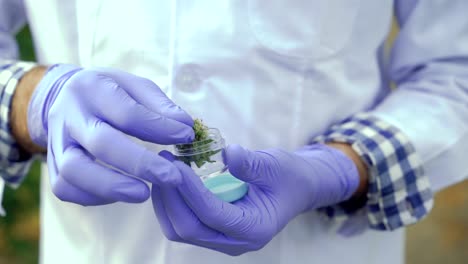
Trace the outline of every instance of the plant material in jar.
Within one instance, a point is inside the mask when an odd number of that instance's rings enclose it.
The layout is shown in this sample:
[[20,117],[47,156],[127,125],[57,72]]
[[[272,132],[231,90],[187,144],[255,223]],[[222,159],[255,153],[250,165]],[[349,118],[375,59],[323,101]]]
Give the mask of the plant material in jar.
[[194,122],[193,128],[195,135],[194,141],[192,143],[177,145],[176,146],[177,149],[182,152],[191,149],[195,153],[199,153],[189,156],[177,156],[178,160],[182,161],[189,166],[191,166],[191,162],[194,162],[199,169],[202,166],[207,162],[211,163],[215,162],[210,157],[222,150],[219,149],[217,150],[208,150],[209,146],[214,140],[209,138],[209,128],[199,119],[195,119]]

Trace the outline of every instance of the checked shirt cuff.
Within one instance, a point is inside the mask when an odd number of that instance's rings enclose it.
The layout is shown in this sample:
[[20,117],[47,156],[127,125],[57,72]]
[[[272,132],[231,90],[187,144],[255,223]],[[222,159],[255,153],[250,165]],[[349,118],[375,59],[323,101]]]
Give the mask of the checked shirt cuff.
[[351,209],[341,204],[319,209],[329,218],[349,218],[354,215],[359,215],[358,211],[364,210],[367,217],[368,224],[372,229],[383,230],[393,230],[416,222],[428,214],[433,205],[433,196],[428,178],[425,174],[420,160],[413,146],[405,135],[395,127],[367,113],[361,113],[345,120],[331,127],[327,132],[312,141],[317,142],[342,142],[350,144],[366,164],[369,170],[369,177],[367,199],[364,207]]
[[3,194],[4,186],[7,185],[14,187],[18,186],[24,178],[29,170],[32,158],[29,154],[23,151],[14,139],[11,133],[10,120],[10,113],[12,98],[18,82],[24,74],[35,66],[37,64],[26,62],[0,60],[0,215],[4,215],[5,213],[1,204]]

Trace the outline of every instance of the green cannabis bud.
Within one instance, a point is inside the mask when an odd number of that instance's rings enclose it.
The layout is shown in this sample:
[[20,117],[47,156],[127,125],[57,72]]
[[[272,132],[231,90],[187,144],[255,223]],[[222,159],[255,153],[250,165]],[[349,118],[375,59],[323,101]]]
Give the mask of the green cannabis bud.
[[199,168],[208,162],[212,163],[211,156],[212,156],[222,150],[218,149],[219,150],[211,150],[210,147],[213,139],[209,138],[209,128],[199,119],[195,119],[193,127],[195,138],[192,143],[177,145],[176,146],[180,153],[188,150],[195,154],[188,156],[177,156],[178,160],[182,161],[189,166],[191,166],[191,162],[194,162],[198,168]]
[[208,139],[208,127],[205,125],[203,123],[200,119],[195,119],[194,122],[193,128],[195,135],[194,143]]

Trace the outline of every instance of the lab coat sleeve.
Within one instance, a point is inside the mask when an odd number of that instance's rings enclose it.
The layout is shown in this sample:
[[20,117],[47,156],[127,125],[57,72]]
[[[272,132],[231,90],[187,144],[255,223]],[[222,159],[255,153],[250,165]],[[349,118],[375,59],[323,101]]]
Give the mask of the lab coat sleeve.
[[399,128],[408,136],[422,160],[424,168],[430,180],[433,190],[436,191],[465,179],[468,175],[467,155],[468,151],[468,21],[467,17],[468,1],[464,0],[441,1],[437,0],[418,1],[414,0],[398,0],[396,4],[396,14],[401,30],[394,44],[388,74],[397,85],[398,89],[376,107],[372,114],[381,119]]
[[6,184],[16,188],[24,178],[31,164],[32,157],[21,149],[12,136],[10,126],[10,111],[11,101],[16,85],[23,74],[32,68],[35,64],[31,63],[15,61],[18,57],[18,48],[15,39],[15,33],[24,26],[26,20],[23,5],[21,0],[0,0],[0,215],[4,215],[5,213],[1,204],[4,188]]
[[[360,210],[354,211],[341,205],[321,209],[332,219],[342,219],[343,224],[339,231],[345,234],[359,233],[367,227],[382,230],[391,230],[416,222],[427,214],[432,206],[432,195],[428,188],[434,192],[463,180],[468,176],[467,156],[468,152],[468,20],[466,16],[468,8],[468,0],[443,1],[435,0],[418,1],[414,0],[396,0],[395,5],[396,17],[400,25],[400,31],[396,39],[391,53],[387,75],[396,83],[398,88],[373,109],[364,114],[359,114],[334,126],[317,141],[341,141],[350,143],[368,165],[370,174],[367,204]],[[394,163],[395,158],[404,162]]]

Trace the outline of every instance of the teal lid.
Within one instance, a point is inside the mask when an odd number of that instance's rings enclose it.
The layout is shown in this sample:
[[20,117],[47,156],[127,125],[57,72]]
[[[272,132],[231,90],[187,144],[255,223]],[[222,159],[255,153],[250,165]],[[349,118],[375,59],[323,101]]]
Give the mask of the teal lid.
[[220,175],[204,180],[204,185],[213,193],[219,198],[224,201],[229,202],[233,202],[242,198],[246,194],[248,189],[248,185],[244,182],[236,178],[229,173],[225,173]]

